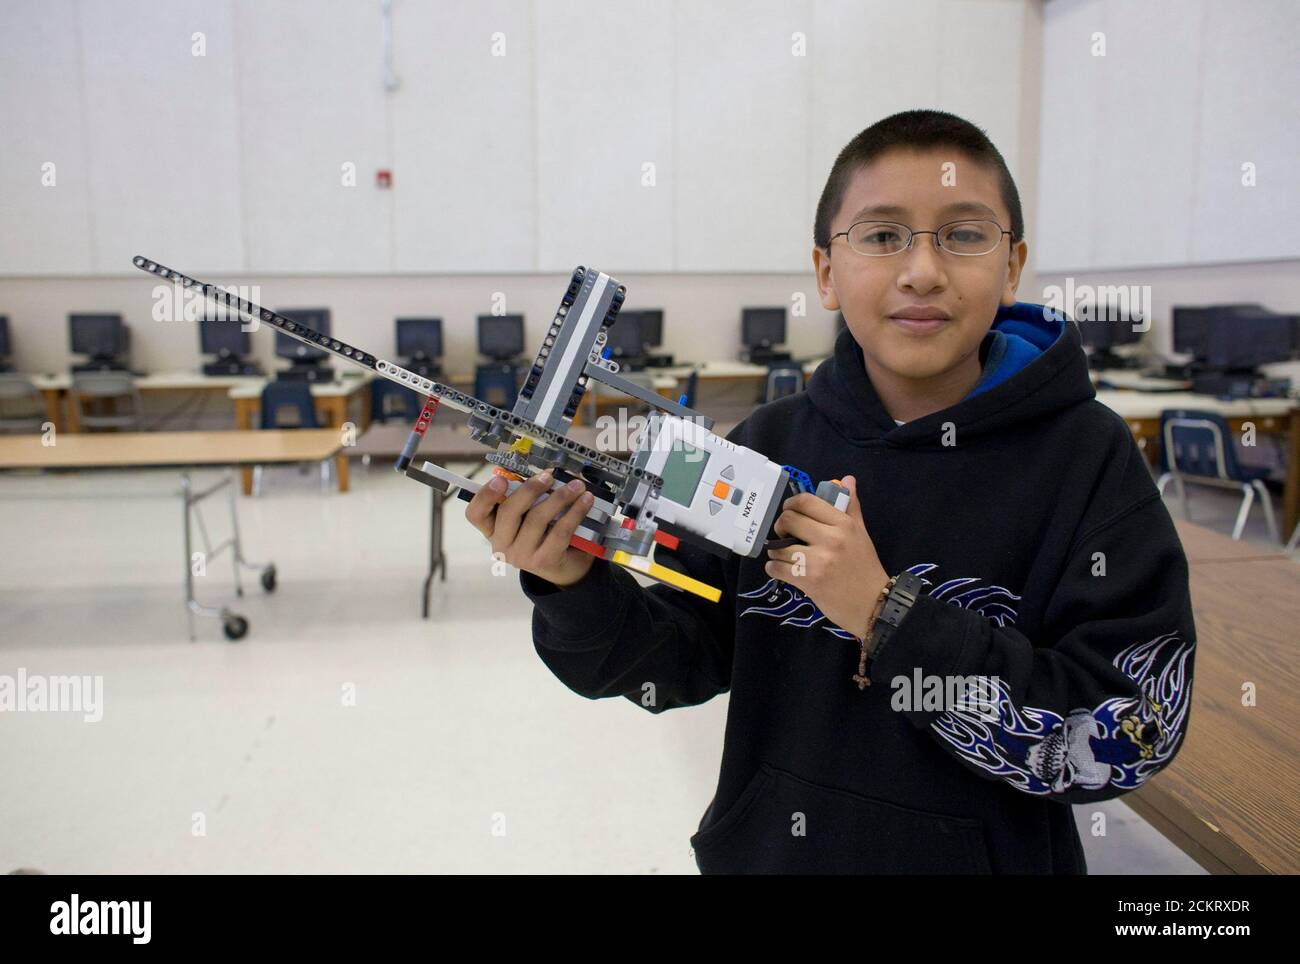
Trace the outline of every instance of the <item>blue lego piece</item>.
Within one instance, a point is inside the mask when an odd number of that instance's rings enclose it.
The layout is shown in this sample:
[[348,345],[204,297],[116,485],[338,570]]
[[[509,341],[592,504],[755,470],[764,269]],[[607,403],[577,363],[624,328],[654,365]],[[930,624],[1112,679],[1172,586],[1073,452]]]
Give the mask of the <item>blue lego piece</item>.
[[793,466],[787,465],[781,467],[788,473],[791,485],[797,490],[796,494],[813,491],[814,487],[811,477],[805,472]]

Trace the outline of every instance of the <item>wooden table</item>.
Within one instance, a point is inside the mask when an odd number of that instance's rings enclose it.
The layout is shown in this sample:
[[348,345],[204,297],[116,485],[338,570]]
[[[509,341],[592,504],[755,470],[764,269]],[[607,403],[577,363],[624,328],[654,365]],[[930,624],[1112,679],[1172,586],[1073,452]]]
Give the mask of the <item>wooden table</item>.
[[[1211,873],[1300,873],[1300,737],[1295,726],[1300,718],[1300,675],[1297,664],[1297,630],[1300,626],[1300,563],[1180,520],[1176,524],[1188,558],[1197,637],[1190,720],[1185,744],[1170,765],[1141,788],[1121,799]],[[1255,684],[1257,706],[1242,706],[1244,684]]]
[[106,468],[228,466],[321,461],[332,456],[342,446],[337,432],[331,429],[308,430],[67,434],[55,437],[55,445],[43,446],[40,435],[0,436],[0,469]]
[[[370,425],[372,420],[370,384],[374,376],[368,372],[354,374],[349,372],[336,382],[311,383],[310,388],[318,419],[335,430],[336,437],[343,438],[339,431],[348,420],[348,411],[354,398],[359,398],[360,410],[355,436],[349,441],[340,441],[342,448],[350,447]],[[250,383],[231,388],[227,394],[234,400],[236,426],[240,429],[255,429],[259,421],[261,394],[267,379],[255,379]],[[339,492],[347,492],[350,487],[348,454],[341,450],[335,459]],[[246,495],[252,494],[252,468],[242,468],[241,473],[242,492]]]
[[[248,620],[228,608],[202,606],[195,599],[193,561],[193,519],[201,502],[224,488],[228,493],[232,537],[214,547],[208,543],[207,529],[200,524],[205,564],[229,547],[236,591],[241,597],[240,568],[260,570],[261,585],[269,593],[277,586],[274,564],[252,564],[243,557],[231,466],[321,461],[334,455],[343,445],[335,429],[208,432],[158,432],[55,435],[53,445],[42,445],[43,435],[0,436],[0,470],[63,469],[87,470],[151,467],[180,467],[183,510],[183,562],[186,611],[191,641],[195,639],[194,616],[220,618],[227,639],[241,639],[248,630]],[[227,467],[225,479],[195,493],[187,469],[203,466]]]

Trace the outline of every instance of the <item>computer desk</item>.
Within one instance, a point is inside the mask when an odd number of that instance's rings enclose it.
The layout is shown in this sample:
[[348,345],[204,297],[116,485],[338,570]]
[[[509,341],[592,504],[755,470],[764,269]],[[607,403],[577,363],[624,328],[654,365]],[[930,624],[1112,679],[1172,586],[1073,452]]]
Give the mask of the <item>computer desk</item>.
[[1186,391],[1191,388],[1192,383],[1191,379],[1183,379],[1145,375],[1135,369],[1092,369],[1089,374],[1094,385],[1102,381],[1107,382],[1109,388],[1154,392]]
[[[1232,430],[1240,432],[1246,422],[1254,422],[1257,432],[1285,436],[1289,441],[1281,518],[1283,539],[1287,538],[1300,518],[1300,401],[1293,399],[1240,399],[1228,401],[1184,391],[1167,391],[1177,380],[1149,378],[1131,370],[1097,371],[1093,377],[1124,381],[1140,390],[1097,389],[1097,398],[1124,418],[1152,465],[1159,459],[1159,416],[1162,409],[1189,408],[1214,411],[1226,417]],[[264,378],[241,376],[205,376],[192,371],[149,374],[136,380],[141,391],[225,391],[236,402],[236,426],[249,429],[256,424]],[[700,381],[730,384],[752,381],[757,385],[766,377],[767,367],[738,361],[718,360],[646,370],[655,380],[654,385],[659,394],[675,399],[692,371]],[[350,400],[373,376],[368,373],[349,374],[341,382],[311,385],[322,420],[335,428],[344,425]],[[62,406],[61,396],[71,386],[71,375],[29,376],[45,397],[48,417],[61,430],[76,431],[75,412],[70,412],[71,425],[57,415]],[[369,392],[362,393],[358,435],[369,426],[371,417]],[[340,492],[349,490],[348,459],[340,455],[336,464]],[[458,387],[473,387],[472,374],[450,375],[449,382]],[[251,470],[243,470],[243,491],[251,494]],[[810,375],[823,358],[804,362],[804,375]]]
[[[221,618],[228,638],[239,639],[248,630],[247,620],[227,608],[201,606],[195,598],[192,562],[193,518],[198,515],[198,503],[222,489],[227,489],[232,537],[214,547],[210,545],[200,515],[199,526],[205,549],[205,563],[230,547],[237,595],[244,595],[239,577],[240,567],[260,569],[263,588],[273,592],[277,581],[274,565],[249,564],[244,558],[239,533],[232,469],[236,466],[324,461],[336,453],[342,444],[336,429],[205,432],[138,432],[54,435],[51,445],[43,445],[44,434],[0,437],[0,470],[65,469],[88,470],[166,467],[181,469],[183,524],[185,604],[191,641],[195,639],[194,616]],[[225,479],[199,492],[193,490],[189,470],[198,467],[226,467]]]
[[[1142,787],[1120,799],[1211,873],[1300,873],[1300,739],[1294,722],[1300,717],[1300,675],[1296,659],[1296,627],[1300,625],[1300,564],[1278,553],[1234,541],[1224,535],[1181,520],[1175,521],[1188,560],[1197,639],[1189,726],[1183,745],[1171,764]],[[1247,685],[1254,690],[1254,705],[1242,704]]]
[[[264,383],[261,376],[209,376],[193,371],[155,372],[134,377],[135,387],[143,394],[182,393],[189,394],[207,392],[224,394],[235,388]],[[31,374],[25,375],[41,393],[45,402],[47,420],[54,424],[56,432],[76,433],[80,431],[77,408],[70,396],[73,377],[70,373],[53,374]]]
[[[261,393],[269,379],[263,376],[212,376],[192,371],[155,372],[136,377],[133,384],[141,394],[218,392],[235,401],[235,426],[241,430],[257,428]],[[339,371],[335,381],[309,384],[321,423],[338,429],[346,423],[353,398],[360,394],[357,436],[369,426],[371,417],[371,395],[363,390],[375,376],[368,372]],[[80,433],[76,404],[70,396],[73,377],[70,373],[26,375],[43,395],[47,418],[54,425],[57,433]],[[349,468],[347,456],[340,454],[336,459],[336,471],[340,493],[349,491]],[[242,491],[246,496],[252,493],[252,468],[241,468]]]

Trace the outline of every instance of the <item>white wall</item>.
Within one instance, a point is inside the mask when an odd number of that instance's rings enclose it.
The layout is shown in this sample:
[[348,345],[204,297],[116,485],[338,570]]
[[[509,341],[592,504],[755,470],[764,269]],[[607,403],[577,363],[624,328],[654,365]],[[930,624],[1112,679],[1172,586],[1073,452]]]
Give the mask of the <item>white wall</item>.
[[[1300,258],[1300,190],[1294,172],[1300,141],[1300,7],[1292,0],[1254,0],[1248,3],[1220,3],[1213,0],[1051,0],[1045,5],[1039,267],[1054,272]],[[1255,185],[1243,185],[1243,165],[1254,165]]]
[[[29,0],[4,7],[0,89],[17,150],[0,155],[0,183],[24,232],[0,250],[0,275],[125,275],[136,252],[201,273],[309,274],[564,271],[589,258],[614,271],[804,271],[815,201],[838,148],[871,121],[904,107],[951,107],[987,128],[1000,145],[1017,143],[1024,0],[920,0],[908,5],[850,0],[601,0],[393,1],[391,27],[395,89],[385,89],[381,3],[349,0]],[[394,171],[391,191],[375,186],[380,168]],[[39,180],[46,160],[56,165],[56,185]],[[68,242],[89,225],[89,245]]]
[[[1154,319],[1145,347],[1158,356],[1171,351],[1171,307],[1229,302],[1258,302],[1279,312],[1300,313],[1300,189],[1293,172],[1300,151],[1299,55],[1300,4],[1270,0],[1241,4],[1208,4],[1199,0],[1152,0],[1139,4],[1094,0],[1050,0],[1038,10],[1043,34],[1040,141],[1034,192],[1036,212],[1030,219],[1030,275],[1020,293],[1025,300],[1041,300],[1047,286],[1149,285]],[[1255,160],[1259,179],[1255,188],[1242,187],[1240,163]],[[1092,56],[1094,32],[1106,37],[1106,57]]]
[[[666,349],[689,361],[736,355],[741,307],[806,299],[808,316],[791,318],[790,347],[798,354],[821,354],[830,344],[833,320],[817,303],[810,254],[814,206],[837,151],[862,128],[896,110],[932,106],[955,110],[988,130],[1019,179],[1032,185],[1037,77],[1036,6],[1031,0],[807,0],[752,2],[509,0],[393,0],[392,33],[397,90],[384,90],[379,0],[53,0],[0,6],[0,199],[6,230],[0,233],[0,314],[10,315],[20,370],[66,369],[66,314],[76,310],[121,311],[134,331],[134,364],[146,370],[193,368],[200,363],[192,327],[150,321],[152,285],[128,264],[138,252],[210,281],[260,285],[269,307],[329,305],[338,334],[382,354],[390,348],[397,314],[437,314],[446,320],[449,370],[466,371],[473,363],[473,320],[502,291],[536,336],[551,316],[572,266],[583,262],[613,273],[629,286],[629,306],[666,309]],[[57,186],[41,186],[41,163],[56,160]],[[378,167],[393,169],[392,191],[374,187]],[[342,164],[356,164],[356,187],[341,184]],[[270,361],[270,335],[258,335],[255,351]],[[193,33],[204,33],[205,56],[193,56]]]

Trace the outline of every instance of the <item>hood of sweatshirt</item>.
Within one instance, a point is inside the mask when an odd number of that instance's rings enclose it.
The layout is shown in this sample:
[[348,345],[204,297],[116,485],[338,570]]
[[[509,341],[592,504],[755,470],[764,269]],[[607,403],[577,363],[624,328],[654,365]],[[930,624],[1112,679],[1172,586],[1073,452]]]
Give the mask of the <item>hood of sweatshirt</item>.
[[832,355],[813,374],[806,389],[810,400],[844,438],[857,445],[887,444],[892,446],[928,448],[942,446],[945,423],[953,423],[965,439],[1002,430],[1015,423],[1040,418],[1095,397],[1077,325],[1061,313],[1038,304],[1020,302],[999,308],[981,349],[985,359],[983,377],[969,395],[956,405],[900,425],[889,415],[869,379],[860,347],[849,329],[841,330]]

